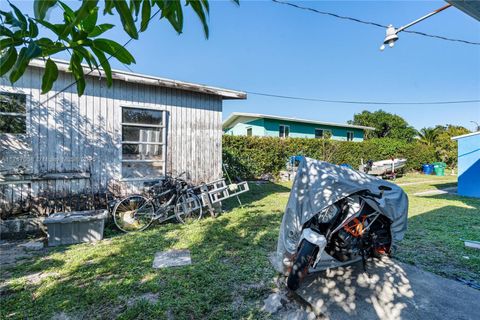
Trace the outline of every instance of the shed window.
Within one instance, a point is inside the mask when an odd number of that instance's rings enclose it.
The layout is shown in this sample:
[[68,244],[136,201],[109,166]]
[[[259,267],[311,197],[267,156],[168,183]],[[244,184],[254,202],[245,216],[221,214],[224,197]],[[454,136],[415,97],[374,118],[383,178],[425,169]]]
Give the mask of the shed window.
[[0,133],[18,134],[22,134],[26,133],[26,95],[16,93],[0,92]]
[[248,127],[246,131],[247,135],[248,136],[252,136],[252,128],[250,127],[249,129]]
[[353,141],[354,137],[354,132],[352,131],[347,131],[347,141]]
[[324,130],[322,129],[315,129],[315,138],[323,138],[324,134]]
[[279,137],[284,138],[285,138],[289,137],[289,133],[290,129],[288,125],[280,125],[279,128]]
[[166,130],[165,123],[166,116],[165,111],[126,107],[122,107],[122,178],[127,179],[147,180],[157,178],[165,174],[165,158],[166,146],[165,142],[166,136]]

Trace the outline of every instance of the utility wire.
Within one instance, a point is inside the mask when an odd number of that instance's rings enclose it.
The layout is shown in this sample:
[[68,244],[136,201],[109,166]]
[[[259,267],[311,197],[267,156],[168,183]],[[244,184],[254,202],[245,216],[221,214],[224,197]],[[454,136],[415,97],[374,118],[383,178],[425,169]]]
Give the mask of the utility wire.
[[415,102],[411,101],[406,102],[378,101],[364,101],[342,100],[324,99],[316,98],[302,97],[279,95],[259,92],[245,91],[249,94],[270,97],[275,98],[295,100],[310,101],[330,103],[352,104],[375,105],[441,105],[454,104],[475,103],[479,103],[480,99],[478,100],[468,100],[446,101]]
[[[330,103],[353,104],[376,105],[431,105],[452,104],[475,103],[480,102],[480,100],[470,100],[448,101],[418,102],[391,102],[369,101],[358,101],[340,100],[326,99],[302,97],[289,96],[258,92],[246,91],[249,94],[277,98],[295,100],[312,101]],[[385,28],[388,27],[374,22],[366,21],[350,17],[342,16],[328,12],[324,12],[311,8],[299,6],[295,4],[276,0],[271,0],[274,2],[291,6],[301,9],[331,16],[342,19],[349,20],[364,24],[373,25],[379,27]],[[41,103],[42,105],[77,84],[77,80],[74,81],[52,96]],[[413,31],[403,31],[412,33],[419,34],[431,37],[443,38],[444,37],[435,36]],[[134,39],[131,38],[121,46],[125,48]],[[151,17],[149,21],[153,19],[160,11],[159,8]],[[93,69],[84,75],[87,76],[97,69]],[[132,69],[128,66],[124,64],[125,67],[133,73]],[[110,55],[105,61],[109,61],[114,55]],[[469,43],[470,44],[475,44],[480,45],[480,43]],[[457,41],[446,38],[446,40]],[[459,40],[458,41],[463,42],[463,40]]]
[[[375,22],[363,20],[356,18],[346,16],[342,16],[334,13],[323,11],[313,8],[299,5],[286,1],[272,0],[272,2],[292,7],[303,10],[310,11],[315,13],[329,16],[340,19],[347,20],[355,22],[362,24],[369,25],[386,29],[388,26]],[[459,39],[450,38],[442,36],[434,35],[416,31],[404,30],[402,32],[414,34],[448,41],[457,42],[473,45],[480,45],[480,42],[475,42]]]

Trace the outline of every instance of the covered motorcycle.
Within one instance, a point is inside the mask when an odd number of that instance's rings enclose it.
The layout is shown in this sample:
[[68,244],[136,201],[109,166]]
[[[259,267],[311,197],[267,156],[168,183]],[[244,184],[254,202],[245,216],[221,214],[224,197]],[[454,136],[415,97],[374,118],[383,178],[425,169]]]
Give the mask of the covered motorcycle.
[[283,273],[289,274],[289,287],[295,290],[306,273],[352,263],[376,254],[389,254],[393,252],[398,242],[403,239],[407,227],[408,199],[404,191],[397,185],[352,169],[309,158],[303,158],[299,165],[282,221],[277,246],[277,261],[281,261]]

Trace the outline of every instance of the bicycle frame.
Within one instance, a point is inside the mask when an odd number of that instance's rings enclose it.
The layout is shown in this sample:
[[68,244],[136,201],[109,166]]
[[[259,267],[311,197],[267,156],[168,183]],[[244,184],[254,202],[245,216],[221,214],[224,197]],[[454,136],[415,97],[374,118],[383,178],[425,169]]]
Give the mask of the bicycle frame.
[[[178,191],[172,188],[150,198],[149,200],[154,203],[155,211],[153,219],[158,221],[163,222],[175,217],[174,210],[176,201],[182,192],[178,192]],[[171,197],[164,203],[160,203],[160,199],[164,196],[170,194],[168,193],[172,193]]]

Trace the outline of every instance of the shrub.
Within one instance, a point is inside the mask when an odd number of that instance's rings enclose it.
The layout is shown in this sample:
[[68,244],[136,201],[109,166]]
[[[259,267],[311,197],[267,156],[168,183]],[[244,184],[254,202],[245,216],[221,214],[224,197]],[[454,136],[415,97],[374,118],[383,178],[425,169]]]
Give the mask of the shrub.
[[301,155],[338,164],[347,163],[356,169],[361,163],[361,159],[377,161],[394,157],[408,159],[405,170],[421,170],[421,164],[436,161],[435,150],[432,146],[424,145],[417,141],[411,142],[387,138],[372,139],[361,142],[351,142],[319,139],[297,138],[282,139],[275,137],[252,137],[223,135],[223,160],[227,167],[228,172],[231,176],[246,179],[258,178],[263,174],[269,173],[275,175],[284,170],[289,157],[293,155]]

